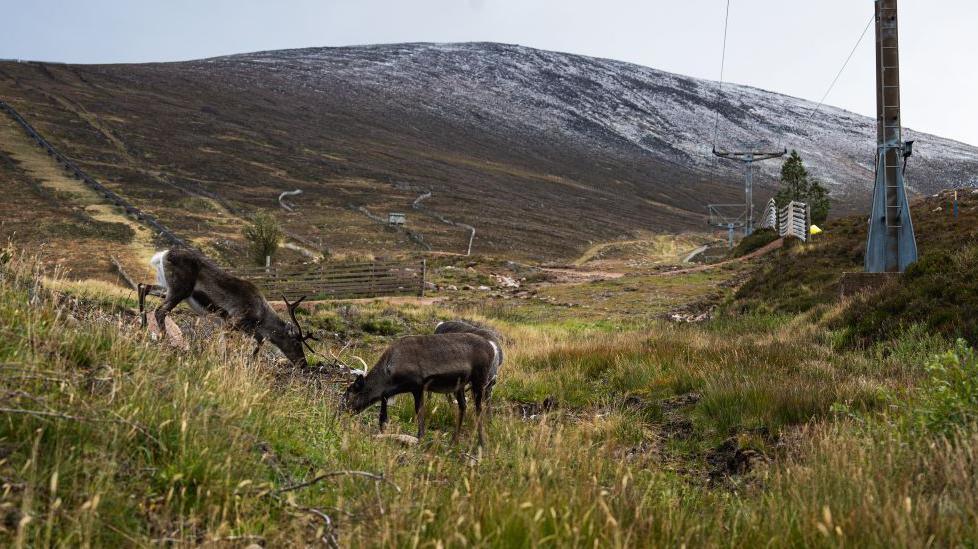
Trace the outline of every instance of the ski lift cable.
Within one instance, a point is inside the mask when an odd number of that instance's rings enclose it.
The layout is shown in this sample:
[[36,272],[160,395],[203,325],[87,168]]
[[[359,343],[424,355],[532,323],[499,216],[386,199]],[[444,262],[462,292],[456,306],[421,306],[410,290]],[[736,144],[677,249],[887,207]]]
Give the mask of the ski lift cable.
[[713,146],[715,150],[718,140],[718,133],[720,118],[720,105],[723,95],[723,86],[725,67],[725,62],[729,21],[730,8],[731,0],[727,0],[724,24],[722,51],[721,59],[720,76],[718,84],[717,101],[715,117],[714,140]]
[[829,95],[832,91],[855,54],[875,20],[875,13],[867,23],[865,27],[851,51],[833,80],[817,105],[808,116],[808,120],[811,120],[824,104]]
[[[819,102],[811,112],[805,119],[806,122],[810,122],[824,105],[826,100],[833,90],[851,61],[876,19],[875,13],[870,18],[855,44]],[[809,139],[812,143],[822,136],[827,129],[823,127],[811,135]]]

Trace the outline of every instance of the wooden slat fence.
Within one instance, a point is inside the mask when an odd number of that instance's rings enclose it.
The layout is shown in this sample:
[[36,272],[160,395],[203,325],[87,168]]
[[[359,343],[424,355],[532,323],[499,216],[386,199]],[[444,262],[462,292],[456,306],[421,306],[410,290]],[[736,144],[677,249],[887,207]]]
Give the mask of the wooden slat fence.
[[316,300],[323,299],[363,298],[402,295],[424,295],[426,272],[426,261],[398,262],[388,261],[365,263],[328,264],[312,267],[265,268],[261,267],[234,269],[230,273],[253,282],[261,289],[269,299],[277,299],[284,295],[291,300],[303,296]]

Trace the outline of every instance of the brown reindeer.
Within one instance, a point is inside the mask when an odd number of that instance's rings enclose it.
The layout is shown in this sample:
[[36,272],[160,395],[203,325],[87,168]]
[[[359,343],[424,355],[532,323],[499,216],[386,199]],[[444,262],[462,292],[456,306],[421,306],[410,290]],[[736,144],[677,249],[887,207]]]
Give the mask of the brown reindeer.
[[461,429],[466,407],[465,389],[471,387],[476,413],[476,421],[479,445],[484,443],[482,417],[485,392],[490,380],[490,374],[500,352],[497,344],[477,335],[466,333],[454,333],[403,337],[391,345],[366,376],[361,375],[347,388],[342,401],[343,406],[353,413],[359,413],[379,400],[381,406],[379,422],[382,431],[388,420],[388,399],[398,394],[409,393],[413,394],[418,428],[418,438],[423,437],[425,431],[424,392],[448,393],[454,394],[458,405],[458,417],[452,441],[457,441]]
[[493,365],[490,372],[485,397],[487,401],[491,398],[492,391],[496,383],[498,372],[502,365],[504,357],[499,333],[492,329],[468,321],[460,320],[438,322],[436,326],[434,334],[459,333],[471,333],[482,337],[496,344],[498,352],[497,359]]
[[280,319],[259,291],[252,283],[230,275],[203,255],[195,251],[180,247],[160,252],[153,256],[151,263],[157,274],[157,285],[139,284],[138,291],[140,316],[145,327],[146,322],[145,297],[151,293],[164,295],[164,303],[153,312],[157,325],[163,330],[166,315],[185,299],[197,314],[216,314],[225,320],[231,328],[245,332],[254,337],[257,343],[253,356],[257,355],[263,342],[267,339],[277,347],[297,366],[307,365],[303,347],[309,347],[308,340],[317,338],[309,334],[304,334],[294,313],[304,297],[293,303],[285,300],[291,324]]

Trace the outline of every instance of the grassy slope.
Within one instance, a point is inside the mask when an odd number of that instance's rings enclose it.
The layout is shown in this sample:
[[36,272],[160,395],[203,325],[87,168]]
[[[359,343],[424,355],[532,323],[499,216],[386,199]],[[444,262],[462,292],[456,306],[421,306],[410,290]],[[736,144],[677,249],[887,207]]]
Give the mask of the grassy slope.
[[[629,333],[557,319],[544,323],[500,323],[510,350],[485,451],[480,458],[446,443],[453,416],[441,397],[431,400],[432,434],[420,449],[372,439],[376,412],[350,419],[334,410],[338,386],[318,376],[291,371],[268,360],[249,362],[250,344],[238,338],[192,336],[193,353],[172,352],[133,328],[114,297],[94,301],[58,298],[37,285],[31,261],[17,258],[0,270],[0,359],[4,397],[0,414],[1,542],[28,545],[191,543],[314,543],[335,534],[343,545],[723,545],[888,545],[951,544],[976,538],[974,437],[967,433],[958,445],[915,436],[830,414],[831,405],[844,402],[847,413],[876,409],[892,395],[902,395],[919,379],[922,358],[943,345],[940,339],[914,336],[884,353],[832,353],[830,336],[803,317],[755,317],[703,327],[655,325]],[[325,307],[308,313],[306,321],[364,339],[358,354],[374,359],[386,340],[374,327],[384,318],[406,331],[416,331],[447,310],[363,305]],[[320,472],[348,469],[382,473],[396,486],[357,476],[336,476],[302,489],[278,492]],[[526,404],[547,395],[556,398],[557,410],[525,418]],[[394,430],[410,431],[410,405],[403,399],[394,406]],[[755,464],[750,474],[727,476],[740,458]]]
[[[825,233],[817,236],[811,244],[786,247],[772,258],[761,271],[740,288],[733,302],[733,308],[743,312],[762,312],[795,313],[808,311],[820,304],[833,301],[839,294],[839,283],[844,272],[862,272],[865,249],[866,221],[863,216],[853,216],[831,221],[824,225]],[[920,257],[924,265],[950,263],[959,255],[966,264],[968,255],[964,250],[978,243],[978,196],[970,190],[960,191],[959,215],[956,219],[950,215],[950,193],[912,202],[911,209]],[[949,289],[963,284],[968,293],[969,283],[964,276],[959,276]],[[881,296],[873,296],[868,299],[872,306],[879,304]],[[965,267],[957,271],[963,275],[968,268],[978,267],[972,263],[972,267]],[[937,280],[929,276],[924,278],[928,283]],[[948,305],[955,306],[952,299],[948,299]]]

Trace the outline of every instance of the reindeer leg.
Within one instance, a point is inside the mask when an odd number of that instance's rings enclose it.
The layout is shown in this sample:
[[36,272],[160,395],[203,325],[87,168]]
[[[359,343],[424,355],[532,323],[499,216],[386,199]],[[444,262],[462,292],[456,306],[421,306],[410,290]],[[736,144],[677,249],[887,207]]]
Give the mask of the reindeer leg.
[[388,399],[386,396],[381,399],[380,403],[379,428],[380,432],[383,433],[386,427],[388,420]]
[[483,408],[484,386],[475,384],[474,383],[472,388],[473,398],[475,404],[476,422],[478,438],[478,445],[480,448],[484,446],[483,415]]
[[463,424],[466,407],[465,389],[461,388],[455,392],[455,396],[458,407],[458,415],[455,432],[453,433],[452,443],[455,444],[459,436]]
[[165,322],[165,316],[181,302],[191,296],[193,292],[193,282],[180,284],[175,280],[167,289],[166,297],[163,304],[154,311],[154,315],[157,322],[158,326],[164,337],[166,337],[167,333]]
[[256,347],[252,355],[252,359],[256,359],[258,355],[263,343],[264,339],[261,335],[256,335],[255,337],[256,343]]
[[159,286],[140,283],[137,285],[137,289],[139,312],[141,323],[141,327],[145,329],[147,326],[147,317],[145,309],[145,302],[146,296],[153,292],[155,290],[160,290]]
[[415,402],[415,413],[418,424],[418,434],[417,436],[419,440],[423,437],[425,430],[425,422],[424,399],[425,390],[422,388],[415,391],[413,395]]

